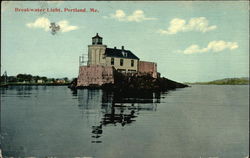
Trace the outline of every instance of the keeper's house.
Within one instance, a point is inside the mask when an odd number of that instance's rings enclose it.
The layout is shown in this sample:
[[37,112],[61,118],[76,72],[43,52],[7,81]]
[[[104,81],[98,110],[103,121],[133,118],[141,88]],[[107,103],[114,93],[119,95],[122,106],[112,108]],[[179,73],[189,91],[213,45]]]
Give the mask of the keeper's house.
[[87,65],[84,65],[83,57],[80,57],[80,64],[78,80],[77,86],[81,86],[100,85],[107,83],[114,83],[113,74],[113,69],[114,69],[125,74],[130,74],[139,75],[150,74],[152,77],[157,78],[157,64],[152,62],[141,61],[138,57],[129,50],[126,50],[123,45],[120,50],[116,47],[112,48],[107,48],[107,45],[103,45],[102,42],[103,38],[98,35],[97,32],[96,36],[92,37],[92,45],[88,45],[88,58]]

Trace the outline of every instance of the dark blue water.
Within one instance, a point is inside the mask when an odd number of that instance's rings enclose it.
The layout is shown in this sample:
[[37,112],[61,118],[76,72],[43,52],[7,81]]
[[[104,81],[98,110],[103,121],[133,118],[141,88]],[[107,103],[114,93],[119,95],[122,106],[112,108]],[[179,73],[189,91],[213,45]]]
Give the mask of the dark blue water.
[[80,90],[73,92],[66,87],[40,86],[22,86],[10,87],[7,89],[1,89],[1,146],[4,157],[78,157],[109,158],[203,158],[244,158],[248,156],[249,138],[248,134],[249,116],[249,103],[248,99],[249,93],[248,86],[193,86],[189,88],[180,89],[162,94],[128,94],[124,95],[107,92],[99,90]]

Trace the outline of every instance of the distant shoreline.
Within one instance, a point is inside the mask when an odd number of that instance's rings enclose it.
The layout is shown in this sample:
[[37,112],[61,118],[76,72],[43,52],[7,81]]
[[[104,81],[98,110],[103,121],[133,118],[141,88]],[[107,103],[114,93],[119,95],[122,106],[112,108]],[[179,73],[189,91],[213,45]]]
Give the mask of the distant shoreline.
[[197,82],[191,83],[187,82],[184,84],[195,85],[249,85],[249,78],[245,77],[241,78],[228,78],[217,80],[206,82]]
[[227,85],[232,85],[230,86],[236,85],[234,86],[240,85],[245,86],[250,84],[218,84],[204,83],[185,83],[183,84],[192,85],[216,85],[220,86]]
[[69,83],[59,83],[61,84],[55,83],[7,83],[9,84],[4,84],[0,85],[0,87],[16,86],[67,86],[71,84]]

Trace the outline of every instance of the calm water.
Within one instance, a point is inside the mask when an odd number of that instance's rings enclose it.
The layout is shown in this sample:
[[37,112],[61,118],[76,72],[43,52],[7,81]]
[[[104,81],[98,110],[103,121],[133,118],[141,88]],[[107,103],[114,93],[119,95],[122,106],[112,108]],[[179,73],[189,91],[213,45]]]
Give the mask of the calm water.
[[249,127],[249,103],[248,99],[249,93],[248,86],[194,86],[190,88],[179,89],[162,94],[146,94],[133,97],[128,95],[123,96],[98,90],[80,90],[73,92],[66,87],[40,86],[18,86],[16,87],[11,87],[5,90],[1,89],[1,135],[2,151],[4,156],[25,157],[79,157],[108,158],[204,158],[243,158],[248,155],[249,139],[248,135]]

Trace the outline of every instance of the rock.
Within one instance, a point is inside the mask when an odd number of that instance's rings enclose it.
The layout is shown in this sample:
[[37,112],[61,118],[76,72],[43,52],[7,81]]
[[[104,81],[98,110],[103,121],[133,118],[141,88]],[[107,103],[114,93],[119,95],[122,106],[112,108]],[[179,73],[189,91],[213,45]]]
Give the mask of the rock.
[[102,87],[103,89],[110,90],[119,91],[117,92],[126,91],[165,91],[178,88],[183,88],[188,87],[187,85],[173,81],[163,77],[161,78],[153,78],[152,76],[148,75],[137,76],[137,75],[132,76],[128,76],[118,72],[114,73],[114,84],[104,85]]
[[104,84],[102,86],[94,85],[90,85],[86,87],[77,87],[77,78],[74,79],[69,86],[69,88],[74,89],[86,88],[91,89],[95,89],[99,88],[111,91],[121,92],[130,91],[132,92],[143,91],[158,92],[170,90],[178,88],[184,88],[189,86],[187,85],[173,81],[163,77],[155,78],[154,78],[150,75],[126,75],[116,71],[114,73],[114,84],[110,83]]
[[69,88],[73,90],[76,89],[77,85],[77,78],[74,78],[68,87]]

